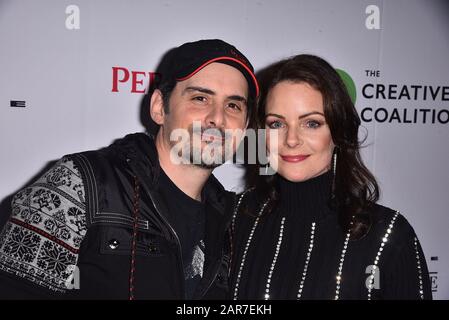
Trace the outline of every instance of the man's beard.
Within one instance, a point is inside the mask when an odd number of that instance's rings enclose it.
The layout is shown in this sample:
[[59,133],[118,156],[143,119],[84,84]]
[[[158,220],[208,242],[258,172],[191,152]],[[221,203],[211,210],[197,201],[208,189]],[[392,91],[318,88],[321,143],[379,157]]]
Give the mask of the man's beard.
[[[212,157],[208,157],[211,155],[206,153],[202,152],[201,147],[199,150],[195,148],[192,144],[191,146],[190,159],[189,159],[192,164],[200,168],[207,169],[214,169],[222,164],[226,161],[225,157],[224,148],[224,140],[221,144],[220,151],[216,150],[218,149],[217,147],[213,149],[213,152],[218,152],[221,154],[217,155],[212,155]],[[195,153],[199,154],[200,156],[199,158],[200,160],[199,164],[197,160],[195,163]],[[205,155],[210,161],[204,159]]]
[[[210,170],[215,168],[226,162],[227,158],[232,158],[233,152],[228,148],[232,148],[233,140],[232,136],[227,139],[224,129],[212,128],[206,128],[204,129],[199,126],[192,127],[193,125],[188,128],[189,139],[187,148],[184,144],[182,150],[187,152],[182,152],[177,154],[183,159],[183,163],[188,163],[201,168]],[[178,142],[169,140],[171,141],[171,147],[173,148]],[[206,137],[212,138],[209,140],[203,140],[203,136],[206,132]]]

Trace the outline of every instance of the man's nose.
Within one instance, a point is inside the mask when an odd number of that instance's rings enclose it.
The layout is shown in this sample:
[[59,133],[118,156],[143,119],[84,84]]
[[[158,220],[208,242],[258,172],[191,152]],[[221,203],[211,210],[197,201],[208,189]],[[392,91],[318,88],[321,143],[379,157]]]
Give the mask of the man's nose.
[[223,108],[218,105],[214,105],[211,109],[206,118],[206,123],[207,127],[224,128],[225,123],[225,119],[224,108]]

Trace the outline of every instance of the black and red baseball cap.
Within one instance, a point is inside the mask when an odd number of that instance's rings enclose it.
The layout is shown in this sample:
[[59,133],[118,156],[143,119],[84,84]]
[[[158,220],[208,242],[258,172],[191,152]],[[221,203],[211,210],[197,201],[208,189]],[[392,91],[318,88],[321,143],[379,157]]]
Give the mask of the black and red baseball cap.
[[246,57],[236,48],[222,40],[216,39],[209,39],[189,42],[171,50],[163,66],[160,71],[162,78],[170,78],[178,81],[182,81],[191,77],[206,66],[214,62],[224,63],[236,68],[243,74],[247,81],[250,96],[257,98],[259,94],[259,86],[254,71],[253,67]]

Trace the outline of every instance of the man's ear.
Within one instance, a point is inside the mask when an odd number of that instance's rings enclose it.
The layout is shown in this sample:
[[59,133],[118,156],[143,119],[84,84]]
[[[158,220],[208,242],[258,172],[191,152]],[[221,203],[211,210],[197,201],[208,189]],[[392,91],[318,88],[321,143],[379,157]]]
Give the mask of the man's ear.
[[151,97],[150,102],[150,115],[152,119],[156,124],[161,125],[163,124],[165,115],[164,108],[163,96],[161,91],[157,89],[155,89]]

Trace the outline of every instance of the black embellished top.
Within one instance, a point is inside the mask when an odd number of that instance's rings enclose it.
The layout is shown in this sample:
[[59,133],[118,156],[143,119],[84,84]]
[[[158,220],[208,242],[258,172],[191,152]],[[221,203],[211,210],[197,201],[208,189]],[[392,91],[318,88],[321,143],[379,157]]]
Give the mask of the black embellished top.
[[359,240],[349,239],[348,230],[342,230],[338,222],[337,214],[327,206],[330,193],[331,174],[328,172],[304,182],[294,183],[279,177],[280,200],[277,206],[271,213],[263,214],[264,203],[257,201],[257,188],[246,192],[240,196],[232,226],[233,244],[233,251],[231,263],[231,298],[236,299],[427,299],[432,298],[428,271],[425,258],[414,230],[403,216],[398,212],[376,204],[370,212],[371,226],[367,234]]

